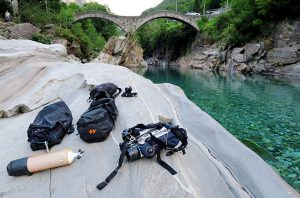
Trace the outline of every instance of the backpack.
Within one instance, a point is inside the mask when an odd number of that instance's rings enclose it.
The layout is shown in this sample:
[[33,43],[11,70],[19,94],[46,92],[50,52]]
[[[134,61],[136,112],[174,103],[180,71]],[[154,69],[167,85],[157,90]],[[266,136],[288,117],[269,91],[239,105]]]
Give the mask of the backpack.
[[157,162],[170,173],[173,175],[178,174],[174,169],[161,159],[160,155],[160,151],[164,149],[168,151],[166,155],[168,156],[172,155],[176,152],[182,151],[183,154],[185,154],[185,150],[188,144],[188,138],[186,130],[170,124],[164,123],[156,123],[147,125],[139,124],[131,128],[127,129],[122,132],[122,138],[124,141],[119,145],[120,147],[121,153],[118,161],[118,165],[115,169],[105,180],[105,181],[97,185],[97,189],[101,190],[115,177],[118,171],[122,166],[125,157],[125,155],[128,161],[132,161],[137,160],[142,158],[146,158],[150,159],[157,155]]
[[114,127],[115,121],[118,115],[118,111],[113,98],[102,98],[92,102],[90,106],[81,116],[77,123],[77,129],[79,133],[81,139],[88,143],[102,142],[107,138]]
[[112,83],[104,83],[99,85],[98,85],[90,91],[90,94],[89,101],[92,101],[101,98],[114,98],[118,96],[122,91],[123,90],[114,84]]
[[45,106],[38,114],[33,123],[31,123],[27,131],[28,139],[30,146],[33,151],[50,148],[55,145],[60,143],[65,135],[74,132],[74,129],[72,125],[73,118],[70,110],[66,104],[62,101],[61,101]]

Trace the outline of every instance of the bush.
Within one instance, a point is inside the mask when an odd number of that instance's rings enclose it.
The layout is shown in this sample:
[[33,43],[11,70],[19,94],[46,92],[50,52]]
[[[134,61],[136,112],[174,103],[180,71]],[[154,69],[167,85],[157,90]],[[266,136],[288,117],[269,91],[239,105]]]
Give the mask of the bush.
[[75,40],[75,37],[70,29],[68,29],[60,27],[56,27],[55,30],[55,36],[57,37],[64,38],[71,42]]
[[33,33],[32,38],[32,40],[40,43],[46,44],[50,44],[52,39],[49,37],[43,34],[39,33]]

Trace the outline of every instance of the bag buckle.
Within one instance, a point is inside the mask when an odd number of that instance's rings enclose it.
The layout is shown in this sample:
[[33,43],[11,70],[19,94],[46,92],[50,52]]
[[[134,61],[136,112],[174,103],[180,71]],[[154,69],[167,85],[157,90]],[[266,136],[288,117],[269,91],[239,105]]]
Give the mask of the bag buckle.
[[44,142],[46,149],[47,153],[49,153],[48,141],[46,141]]

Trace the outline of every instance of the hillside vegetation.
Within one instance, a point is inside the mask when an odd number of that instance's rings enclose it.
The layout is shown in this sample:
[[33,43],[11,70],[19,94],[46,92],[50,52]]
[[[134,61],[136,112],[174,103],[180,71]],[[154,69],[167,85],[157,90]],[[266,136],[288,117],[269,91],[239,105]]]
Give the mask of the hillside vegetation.
[[278,0],[274,1],[270,0],[230,0],[229,2],[231,7],[230,11],[210,20],[206,18],[202,18],[199,22],[199,26],[201,30],[201,33],[208,37],[214,42],[222,42],[232,46],[241,45],[249,41],[254,39],[259,36],[266,36],[272,32],[268,25],[272,23],[276,23],[281,20],[285,18],[291,18],[296,17],[300,15],[300,0]]
[[[272,32],[271,24],[275,24],[283,19],[296,17],[300,15],[300,0],[295,0],[228,0],[228,3],[231,9],[227,12],[210,20],[206,17],[203,17],[198,23],[201,32],[197,33],[211,42],[220,42],[229,46],[236,46],[244,44],[259,37],[268,37]],[[174,48],[178,49],[183,48],[186,40],[192,41],[191,35],[186,33],[188,28],[180,24],[166,23],[170,20],[158,20],[160,21],[147,24],[145,28],[142,28],[138,34],[140,43],[148,54],[155,54],[154,50],[157,45],[164,41],[166,42],[167,48]],[[226,6],[227,0],[177,0],[177,12],[184,13],[191,11],[198,12],[203,14],[204,10]],[[160,10],[167,10],[176,11],[176,0],[165,0],[154,8],[149,9],[144,12],[144,14]],[[189,50],[183,50],[181,54],[185,52]],[[174,37],[176,37],[176,41],[173,42]],[[175,29],[177,31],[168,31]]]
[[156,11],[161,10],[163,10],[176,11],[176,1],[177,3],[177,10],[180,13],[186,13],[190,11],[200,12],[202,13],[204,8],[209,9],[217,8],[224,4],[224,2],[227,0],[205,0],[207,1],[201,0],[164,0],[158,5],[155,8],[151,8],[144,11],[143,14],[145,14]]
[[[68,40],[69,45],[76,48],[74,52],[75,55],[81,58],[89,59],[93,58],[99,54],[108,39],[112,36],[118,34],[118,29],[114,24],[100,19],[90,20],[83,20],[73,24],[73,17],[76,12],[95,10],[106,12],[110,12],[110,9],[106,6],[95,3],[88,3],[81,6],[74,3],[66,4],[59,0],[51,0],[45,1],[33,0],[19,1],[19,16],[14,17],[14,21],[23,23],[28,22],[38,27],[42,30],[42,33],[33,34],[33,40],[43,43],[48,44],[56,38],[63,38]],[[11,8],[5,4],[0,2],[1,12],[3,8]],[[49,30],[49,23],[51,28]]]
[[[188,52],[191,45],[198,32],[194,30],[194,29],[179,22],[173,20],[167,19],[158,19],[153,21],[146,24],[139,29],[136,35],[141,45],[145,52],[145,57],[148,58],[152,56],[159,58],[165,56],[164,58],[170,61],[175,59],[184,54]],[[199,0],[177,0],[177,12],[181,13],[194,12],[202,13],[204,7],[209,8],[215,8],[219,7],[224,4],[224,0],[207,0],[206,2]],[[164,10],[176,11],[176,0],[165,0],[154,8],[149,9],[143,12],[143,14],[146,14],[157,11]]]

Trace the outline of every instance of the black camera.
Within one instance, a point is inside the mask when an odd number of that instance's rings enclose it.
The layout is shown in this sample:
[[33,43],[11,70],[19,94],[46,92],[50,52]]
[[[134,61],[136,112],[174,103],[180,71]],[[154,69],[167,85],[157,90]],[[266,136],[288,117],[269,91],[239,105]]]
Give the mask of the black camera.
[[130,93],[132,92],[132,88],[130,86],[125,88],[125,92]]
[[125,90],[121,96],[124,97],[136,97],[137,95],[137,93],[133,93],[132,90],[131,86],[127,87],[126,86]]
[[154,157],[157,153],[157,151],[159,151],[158,145],[152,145],[147,142],[143,143],[145,144],[135,144],[128,148],[126,152],[126,156],[129,162],[130,161],[134,161],[140,159],[144,157],[149,159]]
[[[122,137],[124,141],[128,142],[129,146],[129,147],[126,152],[126,156],[129,162],[130,161],[134,161],[144,157],[147,158],[151,158],[155,156],[157,151],[159,150],[158,145],[155,145],[151,144],[150,137],[150,133],[156,130],[157,129],[147,130],[143,129],[143,128],[136,127],[136,128],[127,129],[122,132]],[[122,145],[120,145],[121,151],[122,149]],[[141,142],[143,143],[139,143],[139,141]]]

